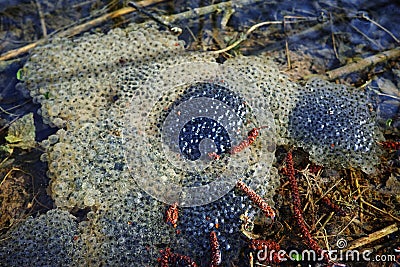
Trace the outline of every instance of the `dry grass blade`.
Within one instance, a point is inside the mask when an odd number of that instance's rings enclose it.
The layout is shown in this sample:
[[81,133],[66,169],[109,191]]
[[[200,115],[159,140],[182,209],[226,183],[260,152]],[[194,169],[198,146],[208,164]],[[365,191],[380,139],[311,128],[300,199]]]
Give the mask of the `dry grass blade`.
[[361,14],[360,18],[361,18],[368,21],[369,22],[370,22],[378,27],[384,31],[389,35],[398,43],[400,43],[400,41],[394,34],[384,27],[378,23],[367,16],[364,12],[360,12]]
[[16,171],[20,171],[20,170],[19,168],[15,168],[13,167],[12,169],[8,171],[6,175],[5,175],[0,183],[0,187],[1,187],[5,180],[10,176],[12,172]]
[[257,29],[263,26],[277,24],[283,24],[283,21],[268,21],[266,22],[259,23],[255,25],[254,25],[248,30],[247,30],[245,34],[232,44],[227,47],[220,50],[214,51],[212,52],[216,54],[217,54],[226,52],[234,48],[247,39],[249,35]]
[[362,203],[386,215],[399,222],[400,222],[400,219],[385,211],[373,205],[366,201],[362,198],[360,198],[361,203]]

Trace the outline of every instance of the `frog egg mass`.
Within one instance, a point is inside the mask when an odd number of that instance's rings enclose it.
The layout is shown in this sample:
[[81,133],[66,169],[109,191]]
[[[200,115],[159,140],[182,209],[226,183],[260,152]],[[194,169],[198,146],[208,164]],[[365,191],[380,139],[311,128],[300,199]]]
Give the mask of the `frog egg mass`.
[[[125,29],[114,29],[105,34],[87,34],[74,39],[55,39],[40,47],[35,48],[24,68],[26,76],[19,89],[29,92],[34,101],[41,104],[40,114],[46,123],[60,129],[41,143],[45,150],[41,160],[48,162],[48,172],[51,182],[49,190],[57,208],[35,218],[30,218],[11,231],[9,238],[1,242],[0,257],[7,266],[25,266],[34,261],[37,266],[67,265],[72,266],[98,265],[109,266],[156,266],[160,248],[171,247],[175,252],[190,255],[202,267],[210,258],[209,237],[211,231],[216,231],[224,263],[236,257],[244,244],[240,237],[240,215],[247,211],[258,212],[249,199],[233,189],[237,181],[241,180],[270,202],[279,183],[279,175],[273,165],[276,145],[288,144],[304,148],[316,163],[331,167],[354,167],[370,173],[378,163],[379,153],[376,143],[380,135],[368,106],[368,98],[364,92],[316,79],[303,86],[291,81],[281,73],[267,56],[240,56],[226,60],[223,64],[217,63],[213,55],[205,52],[189,52],[184,50],[184,43],[168,32],[161,31],[153,24],[131,25]],[[175,203],[181,208],[176,228],[171,227],[163,218],[166,207]],[[79,221],[69,212],[73,209],[90,209],[86,220]],[[231,152],[239,146],[238,153]]]

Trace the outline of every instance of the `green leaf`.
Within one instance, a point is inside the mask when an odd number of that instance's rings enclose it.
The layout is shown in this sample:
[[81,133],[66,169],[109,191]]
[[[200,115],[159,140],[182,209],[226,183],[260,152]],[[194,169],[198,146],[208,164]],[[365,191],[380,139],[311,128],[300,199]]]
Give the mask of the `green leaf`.
[[22,81],[23,79],[23,73],[24,73],[22,68],[18,70],[16,76],[18,80]]
[[11,124],[8,130],[8,134],[5,138],[8,143],[10,147],[18,147],[22,149],[28,149],[32,148],[36,146],[35,135],[35,128],[33,116],[33,113],[30,113],[20,118]]
[[9,143],[11,144],[16,143],[23,141],[24,140],[19,137],[11,135],[9,135],[5,137],[5,140]]
[[10,155],[11,155],[13,151],[12,147],[11,149],[8,145],[1,145],[0,148],[0,153],[2,152],[7,154]]
[[300,254],[291,254],[290,257],[291,255],[291,260],[296,261],[301,261],[302,259],[302,255]]

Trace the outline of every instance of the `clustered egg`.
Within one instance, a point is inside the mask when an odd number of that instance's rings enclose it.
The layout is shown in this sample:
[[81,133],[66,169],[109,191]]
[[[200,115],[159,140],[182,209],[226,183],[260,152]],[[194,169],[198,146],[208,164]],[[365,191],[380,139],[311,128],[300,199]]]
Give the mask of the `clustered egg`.
[[[10,232],[10,238],[1,241],[0,256],[8,266],[22,266],[34,261],[38,265],[95,265],[156,266],[160,248],[170,247],[176,252],[186,254],[204,265],[210,257],[209,232],[216,231],[224,263],[236,258],[244,244],[240,239],[240,216],[246,212],[254,214],[260,213],[245,196],[232,188],[239,178],[270,202],[279,183],[279,175],[273,165],[276,145],[289,144],[305,148],[317,163],[332,167],[355,167],[371,172],[378,161],[376,142],[380,137],[372,114],[367,107],[368,99],[364,92],[318,80],[310,81],[305,87],[293,82],[278,70],[267,56],[239,56],[228,60],[222,64],[216,63],[213,54],[185,51],[183,42],[167,32],[160,31],[155,25],[146,23],[113,30],[106,34],[86,34],[75,39],[55,39],[35,49],[24,67],[24,82],[18,85],[20,90],[28,90],[34,101],[41,104],[40,113],[45,123],[61,128],[41,144],[46,149],[41,159],[48,162],[48,172],[51,182],[49,190],[57,208],[35,218],[31,218]],[[164,213],[168,205],[178,202],[180,213],[176,229],[164,222]],[[259,127],[259,133],[254,143],[235,154],[229,152],[248,138],[248,132]],[[87,219],[79,222],[69,212],[73,210],[90,208]]]

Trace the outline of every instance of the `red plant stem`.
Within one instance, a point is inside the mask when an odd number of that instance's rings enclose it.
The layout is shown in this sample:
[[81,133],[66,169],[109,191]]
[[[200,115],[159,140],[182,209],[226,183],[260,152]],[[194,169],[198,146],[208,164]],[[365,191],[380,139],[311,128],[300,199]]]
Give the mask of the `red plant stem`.
[[160,258],[158,258],[158,262],[160,263],[160,267],[167,267],[169,266],[168,261],[169,263],[169,258],[171,254],[171,252],[170,248],[166,248],[165,250],[160,250],[161,255],[162,254]]
[[159,262],[161,267],[169,267],[169,264],[183,263],[187,265],[184,266],[198,267],[197,263],[192,260],[189,256],[182,255],[177,253],[172,253],[170,248],[166,248],[165,250],[160,250],[161,255],[162,254],[160,258],[158,258],[158,262]]
[[310,165],[308,169],[310,173],[314,174],[318,174],[319,171],[323,169],[323,167],[318,165],[313,165],[315,164],[311,165]]
[[399,150],[400,148],[400,141],[384,141],[379,143],[383,148],[393,150]]
[[305,240],[309,247],[313,250],[320,256],[322,255],[325,261],[330,262],[328,254],[323,252],[323,251],[315,240],[313,239],[309,230],[305,223],[301,207],[301,203],[297,181],[295,176],[295,172],[292,154],[291,151],[289,151],[286,158],[286,173],[289,179],[290,184],[293,203],[294,215],[297,225],[298,225],[303,236],[307,240]]
[[[254,250],[262,251],[267,253],[271,253],[270,255],[266,255],[266,262],[269,263],[278,263],[282,261],[279,257],[278,253],[280,250],[280,245],[277,243],[271,240],[261,240],[253,239],[255,240],[251,240],[248,247]],[[271,252],[274,251],[273,253]]]
[[322,203],[324,203],[330,210],[334,211],[337,215],[342,216],[346,216],[347,214],[340,206],[333,202],[327,197],[326,196],[321,199]]
[[238,181],[236,185],[240,189],[249,197],[251,201],[257,205],[264,213],[267,217],[271,217],[273,220],[275,217],[275,211],[269,206],[267,202],[254,191],[241,181]]
[[169,207],[166,212],[166,216],[165,219],[166,223],[170,223],[174,228],[177,226],[178,217],[179,213],[178,208],[178,204],[176,201],[173,205],[169,206]]
[[271,240],[264,240],[254,239],[250,241],[249,246],[251,249],[256,250],[261,250],[267,248],[271,250],[274,250],[279,251],[280,249],[280,245],[277,243]]
[[264,128],[267,128],[267,126],[262,126],[258,128],[254,128],[248,132],[248,134],[247,139],[242,141],[239,145],[232,147],[231,151],[230,149],[230,154],[236,154],[240,152],[247,147],[254,143],[256,139],[259,134],[259,131]]
[[221,263],[221,253],[219,243],[218,241],[216,232],[212,231],[210,234],[211,255],[211,260],[210,267],[218,267]]

